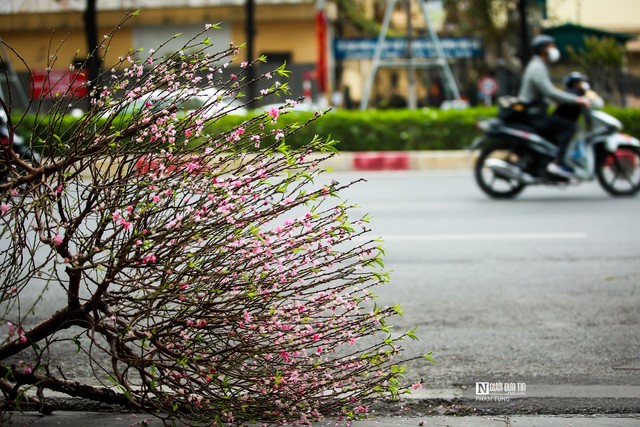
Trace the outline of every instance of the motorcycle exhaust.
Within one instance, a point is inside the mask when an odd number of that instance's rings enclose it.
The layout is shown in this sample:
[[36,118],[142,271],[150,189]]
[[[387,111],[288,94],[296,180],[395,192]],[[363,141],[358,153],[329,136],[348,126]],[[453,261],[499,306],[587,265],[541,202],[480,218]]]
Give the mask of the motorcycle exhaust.
[[496,176],[507,179],[511,179],[519,181],[525,184],[531,184],[536,182],[535,178],[521,169],[517,166],[500,159],[492,158],[485,161],[485,166],[492,170]]

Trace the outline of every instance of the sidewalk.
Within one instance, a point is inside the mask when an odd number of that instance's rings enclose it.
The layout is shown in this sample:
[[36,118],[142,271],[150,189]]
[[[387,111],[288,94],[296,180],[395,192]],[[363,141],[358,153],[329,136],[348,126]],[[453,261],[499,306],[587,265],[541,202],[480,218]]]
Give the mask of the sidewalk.
[[[524,416],[502,417],[452,417],[448,416],[418,417],[387,417],[352,423],[352,427],[402,427],[406,426],[417,427],[421,426],[430,427],[434,426],[451,427],[532,427],[536,426],[555,427],[631,427],[640,425],[640,415],[620,417],[604,416]],[[46,416],[31,412],[14,414],[9,423],[2,425],[21,426],[54,427],[64,426],[93,427],[133,427],[137,426],[160,427],[164,426],[161,421],[148,415],[130,414],[112,414],[85,412],[56,412],[52,415]],[[313,424],[318,427],[334,427],[346,425],[343,421],[338,423],[334,420],[328,420]]]
[[[395,405],[378,407],[374,405],[371,420],[352,422],[352,427],[464,427],[530,427],[537,426],[560,427],[623,427],[640,426],[640,412],[635,413],[640,396],[640,386],[603,386],[537,385],[527,389],[526,396],[511,398],[512,405],[507,404],[499,410],[484,407],[475,400],[474,390],[464,389],[436,390],[423,390],[412,392]],[[5,419],[1,426],[26,426],[49,427],[67,426],[90,427],[163,427],[163,423],[153,416],[142,413],[120,412],[114,407],[113,411],[96,405],[72,407],[64,410],[57,410],[48,416],[32,411],[12,414],[9,422]],[[346,422],[330,418],[322,422],[314,423],[314,427],[346,427]],[[558,405],[559,401],[566,398],[585,399],[580,406],[568,406]],[[598,408],[605,413],[597,414]],[[548,415],[529,415],[541,413]]]

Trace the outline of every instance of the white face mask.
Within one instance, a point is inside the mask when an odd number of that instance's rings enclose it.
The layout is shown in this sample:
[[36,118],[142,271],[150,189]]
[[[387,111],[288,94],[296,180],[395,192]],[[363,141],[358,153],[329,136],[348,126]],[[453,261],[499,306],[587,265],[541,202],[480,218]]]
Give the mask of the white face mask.
[[559,50],[555,47],[549,47],[547,51],[548,58],[549,62],[553,63],[557,62],[560,58],[561,55]]

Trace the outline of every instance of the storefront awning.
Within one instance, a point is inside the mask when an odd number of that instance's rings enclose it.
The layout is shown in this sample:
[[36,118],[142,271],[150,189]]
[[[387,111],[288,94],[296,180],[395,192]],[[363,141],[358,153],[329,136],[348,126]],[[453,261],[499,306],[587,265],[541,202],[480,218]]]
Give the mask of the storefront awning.
[[594,28],[586,27],[574,24],[565,24],[545,29],[543,33],[554,37],[558,48],[564,54],[568,53],[568,47],[571,46],[576,53],[585,48],[585,38],[594,36],[600,38],[612,38],[622,45],[625,45],[628,41],[636,38],[636,35],[606,31]]

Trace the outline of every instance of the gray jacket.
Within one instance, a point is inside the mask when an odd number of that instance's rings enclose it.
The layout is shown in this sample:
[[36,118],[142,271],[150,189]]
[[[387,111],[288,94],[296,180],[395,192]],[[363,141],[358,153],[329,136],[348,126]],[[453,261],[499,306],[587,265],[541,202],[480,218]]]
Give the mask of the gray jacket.
[[530,61],[525,70],[518,97],[518,100],[526,104],[534,105],[533,109],[537,108],[546,109],[550,99],[557,103],[572,104],[578,104],[578,96],[561,90],[555,87],[550,79],[547,65],[541,57],[536,55]]

